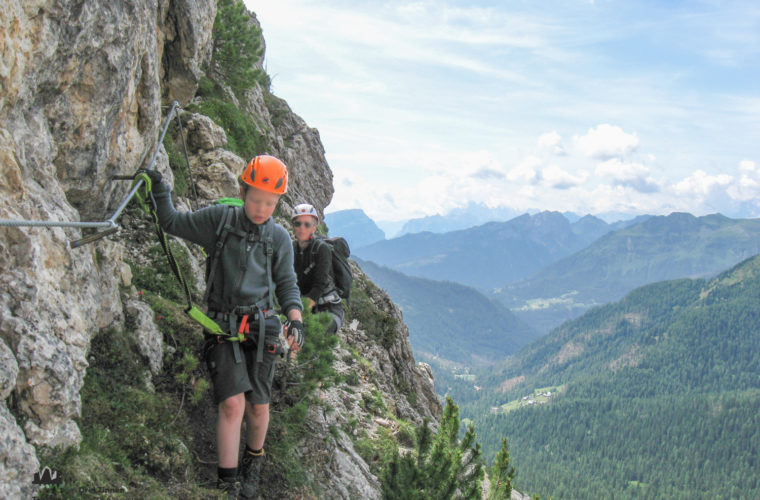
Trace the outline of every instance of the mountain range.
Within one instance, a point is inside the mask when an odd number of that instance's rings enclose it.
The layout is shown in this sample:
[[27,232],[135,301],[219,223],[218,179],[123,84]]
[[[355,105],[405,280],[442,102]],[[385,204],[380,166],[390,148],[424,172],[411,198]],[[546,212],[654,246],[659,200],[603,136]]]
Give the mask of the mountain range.
[[401,273],[368,261],[356,259],[365,273],[379,286],[386,291],[403,312],[404,319],[410,329],[410,342],[417,358],[443,366],[477,366],[500,361],[538,337],[538,333],[519,319],[504,306],[474,289],[460,284],[407,276]]
[[499,366],[489,368],[474,381],[482,390],[469,392],[462,400],[471,401],[461,407],[462,415],[473,420],[487,455],[499,450],[500,436],[507,434],[512,458],[520,473],[518,487],[551,498],[591,499],[596,498],[760,498],[760,350],[760,256],[754,256],[712,279],[684,279],[660,282],[635,289],[618,302],[595,308],[522,349]]
[[349,209],[325,214],[325,223],[328,227],[330,236],[341,236],[345,238],[351,248],[356,248],[374,243],[385,239],[385,234],[372,219],[367,216],[363,210],[359,209]]
[[395,237],[401,236],[405,234],[423,232],[444,233],[476,226],[493,221],[506,221],[518,216],[520,212],[508,207],[498,207],[492,208],[483,204],[469,203],[467,206],[453,209],[447,213],[411,219],[406,222]]
[[610,230],[609,225],[593,216],[587,216],[572,224],[559,212],[542,212],[534,215],[525,214],[505,222],[491,222],[472,228],[441,234],[428,232],[409,234],[389,240],[379,241],[353,251],[359,257],[410,275],[442,281],[452,281],[487,291],[532,275],[543,267],[584,247]]
[[[760,219],[731,219],[719,214],[698,217],[683,213],[643,217],[611,225],[593,216],[568,219],[567,215],[545,212],[444,234],[425,233],[411,234],[356,249],[362,258],[370,254],[395,270],[362,260],[369,275],[401,305],[412,336],[425,336],[442,354],[428,356],[436,370],[437,392],[451,396],[459,403],[463,422],[474,423],[488,460],[498,451],[502,436],[508,436],[512,461],[520,472],[515,486],[543,497],[583,499],[602,498],[760,498],[757,466],[760,462],[760,324]],[[506,262],[535,266],[519,280],[505,283],[494,294],[536,330],[549,332],[503,360],[489,360],[478,367],[457,346],[472,341],[470,326],[451,322],[451,296],[467,297],[480,307],[484,295],[456,284],[451,276],[505,273],[497,264]],[[437,280],[407,276],[398,271],[437,274]],[[488,343],[475,346],[477,352],[506,339],[489,336]],[[490,307],[478,310],[478,318],[498,311]],[[504,353],[514,348],[503,343]],[[430,353],[415,352],[423,359]]]
[[[389,221],[377,220],[376,224],[383,229],[388,239],[394,238],[407,234],[421,232],[443,233],[477,226],[490,222],[507,221],[521,214],[521,211],[506,206],[490,207],[484,204],[470,202],[467,206],[455,208],[447,212],[421,217],[398,221]],[[639,217],[633,214],[621,212],[604,212],[593,214],[595,218],[608,222],[611,226]],[[562,214],[572,223],[584,216],[572,212],[566,211]],[[531,214],[537,213],[542,210],[532,209],[524,212]]]
[[624,228],[608,233],[581,250],[549,264],[531,276],[518,282],[507,284],[495,292],[495,296],[527,322],[540,331],[547,332],[564,321],[578,316],[590,307],[619,299],[630,290],[647,283],[676,278],[710,276],[760,252],[760,219],[732,219],[716,214],[699,217],[684,213],[673,213],[667,216],[655,216]]

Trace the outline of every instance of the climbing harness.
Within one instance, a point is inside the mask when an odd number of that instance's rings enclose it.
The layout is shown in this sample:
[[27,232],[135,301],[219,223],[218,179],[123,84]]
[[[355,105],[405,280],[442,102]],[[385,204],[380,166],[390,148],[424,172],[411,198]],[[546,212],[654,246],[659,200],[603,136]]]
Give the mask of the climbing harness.
[[[242,200],[235,198],[222,198],[216,203],[226,205],[227,209],[220,221],[215,233],[217,238],[212,255],[208,256],[206,264],[207,274],[206,288],[202,302],[207,304],[213,285],[223,248],[230,234],[234,234],[247,242],[250,249],[255,243],[262,243],[266,261],[265,266],[267,275],[268,293],[265,304],[263,299],[259,303],[248,306],[237,306],[230,311],[209,311],[209,316],[228,324],[231,336],[237,329],[237,337],[226,336],[226,340],[246,341],[245,333],[249,333],[248,320],[258,321],[257,352],[257,361],[262,361],[263,357],[265,337],[265,320],[275,315],[274,304],[272,272],[273,244],[271,236],[241,231],[235,227],[234,220],[235,214],[242,209]],[[277,346],[267,346],[268,352],[278,352]],[[239,355],[238,347],[234,347],[236,363]]]
[[229,325],[230,335],[224,333],[216,335],[219,342],[227,340],[235,343],[233,350],[235,361],[237,364],[242,360],[238,346],[250,338],[246,335],[251,333],[251,326],[255,321],[257,330],[256,344],[257,348],[256,357],[257,362],[263,361],[263,355],[265,351],[272,354],[280,352],[280,346],[276,344],[265,345],[266,320],[277,315],[273,310],[262,309],[258,306],[250,306],[242,307],[238,306],[234,308],[232,312],[228,313],[213,311],[208,311],[208,317]]

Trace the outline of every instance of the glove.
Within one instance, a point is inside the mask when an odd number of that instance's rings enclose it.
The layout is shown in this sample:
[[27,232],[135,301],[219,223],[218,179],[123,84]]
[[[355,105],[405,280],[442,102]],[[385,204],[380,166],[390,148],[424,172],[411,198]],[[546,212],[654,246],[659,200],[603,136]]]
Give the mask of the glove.
[[144,169],[139,169],[136,174],[144,174],[148,176],[151,180],[152,190],[154,191],[158,191],[162,181],[162,173],[155,169],[150,170]]
[[302,322],[298,320],[294,320],[289,322],[288,329],[287,337],[294,337],[294,342],[298,344],[299,348],[303,347],[304,343],[305,330],[304,326]]

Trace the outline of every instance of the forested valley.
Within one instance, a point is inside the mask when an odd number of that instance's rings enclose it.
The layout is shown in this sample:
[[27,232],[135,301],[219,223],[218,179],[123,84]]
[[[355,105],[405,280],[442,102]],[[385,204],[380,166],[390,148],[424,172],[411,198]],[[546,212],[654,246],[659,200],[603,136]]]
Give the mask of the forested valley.
[[438,391],[452,397],[460,405],[463,422],[473,422],[487,459],[494,456],[506,435],[517,475],[515,486],[522,491],[545,498],[684,498],[759,498],[760,494],[760,336],[760,257],[754,257],[710,280],[679,280],[656,283],[632,291],[622,301],[593,309],[528,346],[496,367],[465,374],[436,370]]

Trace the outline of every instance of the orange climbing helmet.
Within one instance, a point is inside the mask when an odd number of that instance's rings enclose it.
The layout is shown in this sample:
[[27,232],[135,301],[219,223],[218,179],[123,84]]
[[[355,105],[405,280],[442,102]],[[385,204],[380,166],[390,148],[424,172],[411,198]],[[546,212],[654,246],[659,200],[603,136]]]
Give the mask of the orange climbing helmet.
[[259,155],[250,160],[240,176],[241,183],[268,192],[275,194],[282,195],[287,192],[288,174],[286,165],[281,161],[275,157],[267,155]]

